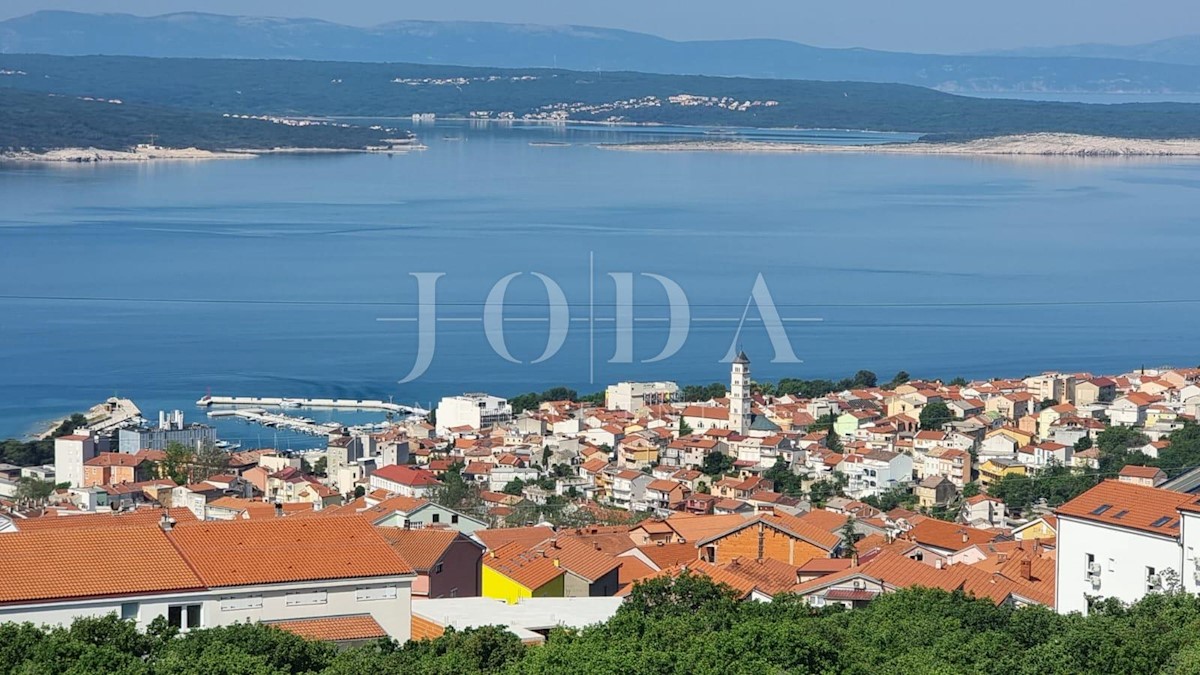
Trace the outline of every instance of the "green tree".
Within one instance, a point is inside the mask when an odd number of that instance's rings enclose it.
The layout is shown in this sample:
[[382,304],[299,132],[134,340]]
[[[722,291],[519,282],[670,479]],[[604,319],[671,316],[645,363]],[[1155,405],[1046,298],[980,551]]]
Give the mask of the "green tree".
[[922,409],[919,416],[920,426],[922,430],[942,430],[946,424],[954,420],[954,416],[948,405],[942,401],[936,401],[926,404]]
[[522,495],[525,484],[523,480],[519,478],[515,478],[506,483],[502,490],[502,492],[509,495],[518,496]]
[[838,492],[837,482],[826,479],[822,479],[814,482],[810,485],[809,494],[809,499],[813,506],[817,508],[823,508],[829,498],[837,496]]
[[680,437],[689,436],[694,433],[693,429],[691,427],[686,421],[682,415],[679,419],[678,430],[678,434]]
[[854,559],[858,553],[857,548],[858,534],[855,527],[855,518],[851,515],[843,525],[840,530],[841,543],[840,544],[840,557]]
[[56,486],[54,482],[50,481],[43,481],[30,476],[26,476],[18,479],[16,490],[15,497],[18,502],[39,504],[45,503],[54,492]]
[[160,462],[160,474],[182,485],[190,482],[190,470],[194,455],[193,451],[181,443],[177,442],[169,442],[164,449],[164,457]]
[[700,470],[705,474],[715,478],[724,474],[732,470],[734,465],[733,459],[719,451],[714,451],[707,454],[704,459]]
[[884,385],[883,389],[893,389],[910,381],[910,375],[905,371],[901,370],[893,377],[891,381]]
[[963,485],[962,496],[963,498],[968,499],[976,496],[980,494],[980,487],[978,483],[974,482],[968,482]]

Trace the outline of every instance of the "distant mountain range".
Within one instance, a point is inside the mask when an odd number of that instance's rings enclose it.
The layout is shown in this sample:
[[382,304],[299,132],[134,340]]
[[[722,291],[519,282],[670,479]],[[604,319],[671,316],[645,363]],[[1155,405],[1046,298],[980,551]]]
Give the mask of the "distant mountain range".
[[184,13],[147,17],[129,15],[44,11],[0,22],[0,53],[39,53],[59,55],[115,55],[171,57],[277,59],[445,64],[516,68],[553,67],[583,71],[630,71],[766,78],[904,83],[953,92],[1027,92],[1192,93],[1200,91],[1200,58],[1190,58],[1187,46],[1161,48],[1175,63],[1160,63],[1135,53],[1003,55],[937,55],[888,52],[860,49],[826,49],[780,40],[673,41],[647,34],[602,28],[471,22],[430,22],[404,21],[362,28],[309,19],[287,19]]
[[1136,45],[1118,45],[1091,43],[1065,46],[995,51],[983,53],[983,55],[1041,58],[1052,58],[1071,57],[1095,59],[1111,59],[1130,60],[1200,66],[1200,36],[1182,36]]

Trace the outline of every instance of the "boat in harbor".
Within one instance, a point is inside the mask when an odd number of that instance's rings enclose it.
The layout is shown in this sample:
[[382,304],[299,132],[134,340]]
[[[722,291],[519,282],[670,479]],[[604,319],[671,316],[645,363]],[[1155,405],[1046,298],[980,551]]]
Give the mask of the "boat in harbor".
[[284,408],[288,408],[293,409],[302,407],[302,403],[300,401],[293,399],[288,399],[285,398],[279,403],[279,407]]

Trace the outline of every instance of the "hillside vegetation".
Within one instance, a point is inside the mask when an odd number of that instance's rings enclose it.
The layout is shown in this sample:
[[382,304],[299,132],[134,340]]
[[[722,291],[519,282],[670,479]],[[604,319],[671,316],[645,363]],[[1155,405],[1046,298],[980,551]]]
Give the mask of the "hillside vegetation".
[[761,673],[994,673],[1001,675],[1072,673],[1196,673],[1200,666],[1200,599],[1185,594],[1153,595],[1129,609],[1113,602],[1097,606],[1089,617],[1058,615],[1045,608],[1013,609],[943,591],[914,589],[883,596],[861,610],[815,610],[784,596],[770,603],[735,602],[730,593],[702,578],[685,575],[676,580],[654,580],[636,588],[628,601],[609,622],[579,631],[553,630],[545,646],[525,647],[514,634],[498,627],[449,632],[439,639],[398,645],[386,641],[337,653],[329,644],[307,642],[292,634],[259,625],[241,625],[176,634],[159,618],[145,635],[115,617],[78,620],[71,628],[49,630],[26,624],[0,624],[0,673],[252,673],[257,675],[293,673],[361,674],[584,673],[591,675]]
[[123,150],[152,139],[163,147],[193,147],[209,150],[236,148],[265,149],[280,147],[307,148],[361,148],[377,143],[387,134],[360,127],[348,128],[329,126],[294,127],[265,121],[227,118],[217,114],[156,106],[84,100],[78,97],[0,88],[0,151],[23,149],[37,151],[68,147],[91,147],[112,150]]
[[[1046,132],[1149,138],[1200,137],[1200,105],[1174,103],[1106,105],[968,98],[907,85],[662,75],[631,72],[580,72],[560,70],[473,68],[406,64],[114,57],[61,57],[38,55],[2,55],[0,68],[15,74],[0,77],[0,87],[119,99],[126,102],[225,113],[382,117],[429,113],[452,117],[477,113],[545,116],[560,108],[570,120],[728,126],[863,129],[925,133],[943,139]],[[684,105],[669,99],[683,94],[746,104],[743,110],[715,104]]]

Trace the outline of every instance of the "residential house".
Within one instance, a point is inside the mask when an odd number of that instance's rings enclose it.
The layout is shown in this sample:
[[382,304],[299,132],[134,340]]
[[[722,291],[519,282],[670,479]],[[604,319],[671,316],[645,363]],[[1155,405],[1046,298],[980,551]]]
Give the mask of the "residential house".
[[557,537],[540,545],[537,550],[550,557],[558,567],[565,572],[563,580],[563,597],[603,597],[615,595],[620,588],[619,570],[621,566],[621,560],[603,550],[602,544],[577,537]]
[[991,457],[980,465],[979,484],[985,489],[1005,475],[1016,474],[1025,475],[1028,467],[1014,459],[1008,459],[1000,457]]
[[376,530],[401,557],[411,565],[417,575],[412,584],[412,595],[417,598],[439,598],[472,597],[480,595],[480,581],[482,569],[483,546],[479,543],[460,532],[448,529],[407,529],[392,527],[381,527]]
[[362,518],[292,518],[214,522],[177,522],[165,515],[160,524],[119,524],[115,517],[111,526],[53,528],[0,535],[0,558],[6,562],[5,583],[0,586],[0,621],[28,621],[35,624],[68,625],[76,618],[114,615],[134,622],[143,629],[160,616],[180,631],[252,622],[268,623],[322,620],[327,633],[310,626],[313,639],[330,639],[354,622],[357,630],[340,632],[341,637],[365,637],[358,630],[406,642],[410,635],[410,587],[415,577],[412,567]]
[[770,514],[759,514],[695,542],[702,560],[721,565],[725,564],[736,558],[770,558],[794,565],[799,565],[813,558],[830,558],[842,543],[839,536],[793,516]]
[[1195,495],[1175,492],[1117,480],[1106,480],[1055,510],[1058,521],[1056,545],[1057,571],[1056,610],[1061,613],[1089,611],[1092,597],[1112,598],[1129,603],[1136,602],[1148,594],[1164,590],[1172,578],[1179,582],[1184,592],[1195,593],[1198,587],[1196,547],[1200,545],[1193,533],[1200,532],[1200,506]]
[[1118,479],[1121,482],[1129,483],[1149,487],[1158,487],[1167,481],[1167,474],[1161,469],[1157,467],[1128,465],[1121,469]]
[[481,579],[481,592],[483,597],[506,600],[509,604],[515,604],[520,598],[543,597],[564,597],[565,587],[564,571],[559,563],[541,551],[532,550],[517,540],[496,548],[492,548],[484,555]]
[[914,493],[918,500],[918,505],[922,508],[928,508],[944,506],[950,503],[957,494],[957,490],[953,483],[946,477],[942,475],[931,475],[922,479],[914,488]]
[[961,521],[975,528],[1003,528],[1007,526],[1007,514],[1005,502],[996,498],[985,495],[976,495],[964,500],[960,515]]
[[441,483],[430,470],[406,465],[390,465],[379,468],[369,476],[369,484],[371,489],[380,489],[399,495],[414,498],[424,498]]
[[1086,380],[1076,383],[1074,405],[1081,406],[1113,401],[1116,397],[1117,390],[1115,381],[1109,378],[1101,377]]
[[610,471],[610,488],[609,503],[613,506],[631,511],[647,511],[646,488],[654,480],[650,475],[629,469]]
[[647,484],[645,490],[645,501],[648,507],[660,516],[666,516],[679,509],[690,492],[680,483],[674,480],[654,479]]
[[1150,406],[1161,399],[1157,397],[1141,393],[1132,393],[1115,400],[1108,409],[1108,414],[1111,424],[1122,426],[1145,426],[1147,412]]

